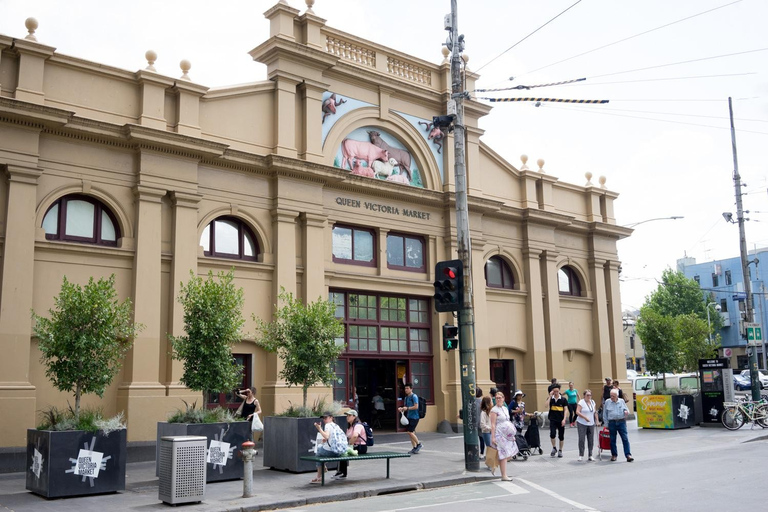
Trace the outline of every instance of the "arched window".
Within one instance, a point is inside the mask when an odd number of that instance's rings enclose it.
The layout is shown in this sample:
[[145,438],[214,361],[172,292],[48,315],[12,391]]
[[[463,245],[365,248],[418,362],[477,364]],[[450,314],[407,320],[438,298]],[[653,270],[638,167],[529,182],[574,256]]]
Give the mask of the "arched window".
[[565,266],[558,270],[558,281],[559,293],[562,295],[581,296],[581,283],[575,270],[569,266]]
[[117,246],[117,241],[120,237],[119,225],[109,208],[94,198],[85,195],[73,194],[60,198],[50,206],[44,217],[42,225],[46,234],[46,239],[111,246]]
[[492,256],[485,265],[485,270],[486,286],[494,288],[514,289],[514,279],[510,268],[506,262],[499,256]]
[[204,254],[207,256],[256,261],[259,251],[257,240],[250,228],[238,218],[224,216],[216,219],[204,228],[199,244],[204,247]]

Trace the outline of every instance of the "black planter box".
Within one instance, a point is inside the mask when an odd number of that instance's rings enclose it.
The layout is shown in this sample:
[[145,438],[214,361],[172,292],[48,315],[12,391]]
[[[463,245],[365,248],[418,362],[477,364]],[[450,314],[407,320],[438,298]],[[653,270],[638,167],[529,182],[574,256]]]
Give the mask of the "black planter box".
[[47,498],[82,496],[120,491],[125,489],[126,459],[126,429],[121,429],[104,436],[103,432],[94,433],[83,431],[41,431],[28,428],[27,437],[26,489]]
[[[263,447],[263,466],[297,473],[315,471],[315,462],[299,460],[300,456],[310,455],[314,453],[316,440],[318,432],[313,424],[321,420],[317,418],[302,418],[273,416],[264,418]],[[346,432],[347,425],[346,416],[337,416],[334,421]],[[336,468],[336,463],[329,463],[328,468]]]
[[[244,470],[241,454],[242,443],[251,438],[251,421],[238,421],[230,423],[193,424],[157,422],[157,437],[156,476],[159,476],[159,448],[161,438],[165,436],[202,436],[207,438],[207,459],[206,483],[229,480],[242,479]],[[227,443],[222,452],[219,443]],[[215,450],[210,450],[213,441]]]

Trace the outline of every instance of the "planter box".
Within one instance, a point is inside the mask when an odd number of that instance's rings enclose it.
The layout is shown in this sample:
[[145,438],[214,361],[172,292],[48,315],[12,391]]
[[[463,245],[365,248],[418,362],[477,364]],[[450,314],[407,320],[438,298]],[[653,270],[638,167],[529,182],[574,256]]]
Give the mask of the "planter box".
[[[300,456],[314,454],[317,431],[313,424],[320,420],[316,418],[277,417],[273,416],[264,418],[263,447],[263,466],[297,473],[315,471],[315,462],[299,460]],[[346,416],[340,416],[335,418],[336,423],[346,432],[347,425]],[[336,464],[328,464],[328,468],[334,468]]]
[[676,395],[646,395],[638,397],[637,404],[638,427],[662,429],[676,429],[693,427],[695,423],[695,401],[693,395],[684,394]]
[[161,438],[165,436],[202,436],[207,438],[207,464],[206,479],[207,483],[243,478],[243,463],[240,455],[242,443],[251,438],[251,423],[247,421],[237,421],[239,422],[225,423],[195,424],[158,422],[157,426],[156,471],[156,476],[159,476],[159,450]]
[[47,498],[54,498],[89,495],[115,492],[125,489],[126,457],[126,429],[115,431],[106,436],[102,432],[94,433],[83,431],[41,431],[28,428],[27,438],[26,489]]

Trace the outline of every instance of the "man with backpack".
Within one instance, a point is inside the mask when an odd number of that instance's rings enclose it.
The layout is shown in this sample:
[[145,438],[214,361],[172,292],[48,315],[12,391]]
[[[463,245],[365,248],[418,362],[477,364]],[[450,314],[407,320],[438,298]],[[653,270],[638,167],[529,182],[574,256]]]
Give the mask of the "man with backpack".
[[409,453],[414,454],[418,454],[421,448],[423,447],[415,433],[415,430],[419,422],[420,417],[419,412],[419,398],[413,391],[413,387],[411,383],[405,383],[405,392],[406,394],[404,407],[400,407],[398,410],[408,418],[408,425],[406,428],[410,438],[413,448]]

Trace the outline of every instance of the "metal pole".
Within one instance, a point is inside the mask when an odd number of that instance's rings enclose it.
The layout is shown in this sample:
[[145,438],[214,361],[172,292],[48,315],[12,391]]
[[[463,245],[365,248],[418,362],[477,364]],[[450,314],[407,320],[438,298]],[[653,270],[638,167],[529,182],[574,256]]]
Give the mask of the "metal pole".
[[472,471],[479,471],[479,442],[476,421],[475,394],[476,386],[475,359],[474,320],[472,297],[471,246],[469,230],[465,157],[465,136],[461,58],[462,44],[459,40],[457,6],[457,0],[451,0],[451,31],[452,53],[451,64],[452,98],[456,104],[456,117],[454,123],[454,145],[457,244],[458,258],[462,260],[464,268],[464,287],[463,306],[458,315],[462,405],[465,412],[463,416],[463,426],[465,457],[465,469]]
[[[743,278],[746,296],[746,321],[751,324],[754,320],[753,311],[753,304],[751,288],[751,283],[748,266],[749,265],[744,223],[745,223],[742,204],[741,180],[739,176],[734,123],[733,119],[732,100],[729,96],[728,102],[729,106],[733,158],[734,164],[733,178],[736,201],[740,241],[740,252]],[[749,358],[749,365],[751,382],[754,384],[751,386],[753,400],[760,400],[760,395],[759,385],[754,385],[759,382],[758,378],[756,348],[754,344],[750,345],[747,340],[747,347]]]

